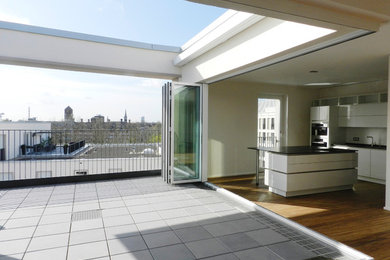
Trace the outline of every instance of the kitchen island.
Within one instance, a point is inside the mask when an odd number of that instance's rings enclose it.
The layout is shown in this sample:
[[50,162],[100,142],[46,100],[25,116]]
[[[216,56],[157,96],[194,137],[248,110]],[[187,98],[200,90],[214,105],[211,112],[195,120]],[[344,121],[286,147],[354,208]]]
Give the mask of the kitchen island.
[[357,179],[357,154],[354,150],[350,150],[330,148],[318,148],[306,146],[288,146],[275,148],[263,147],[249,147],[252,149],[265,152],[265,173],[264,180],[270,191],[286,197],[326,192],[339,190],[352,189]]

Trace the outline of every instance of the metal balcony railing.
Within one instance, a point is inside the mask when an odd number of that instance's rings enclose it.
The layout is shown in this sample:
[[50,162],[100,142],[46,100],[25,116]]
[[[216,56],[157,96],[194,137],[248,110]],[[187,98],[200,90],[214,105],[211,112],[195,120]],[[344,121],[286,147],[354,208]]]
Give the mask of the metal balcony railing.
[[0,130],[0,181],[19,180],[97,174],[161,170],[161,132],[157,130],[119,130],[94,129],[90,130]]
[[[274,136],[259,136],[258,139],[258,146],[261,147],[268,147],[270,148],[275,147],[278,145],[278,141],[276,137]],[[265,165],[265,152],[263,151],[259,151],[259,167],[262,169],[264,169]]]

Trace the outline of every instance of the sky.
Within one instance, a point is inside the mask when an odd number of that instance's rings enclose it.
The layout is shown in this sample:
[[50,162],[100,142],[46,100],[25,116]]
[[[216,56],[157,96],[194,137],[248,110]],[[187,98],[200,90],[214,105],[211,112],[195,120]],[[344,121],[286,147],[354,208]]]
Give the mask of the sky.
[[[131,121],[140,121],[141,116],[145,116],[146,121],[161,121],[161,87],[167,80],[150,79],[122,76],[33,68],[20,66],[0,65],[0,114],[4,112],[3,119],[7,118],[13,121],[27,119],[29,106],[32,117],[36,117],[40,120],[62,120],[64,115],[64,108],[69,105],[73,108],[75,118],[87,120],[95,115],[100,114],[116,121],[123,117],[125,109]],[[181,0],[42,0],[0,0],[0,21],[6,21],[77,32],[135,41],[180,47],[227,10],[203,5]]]

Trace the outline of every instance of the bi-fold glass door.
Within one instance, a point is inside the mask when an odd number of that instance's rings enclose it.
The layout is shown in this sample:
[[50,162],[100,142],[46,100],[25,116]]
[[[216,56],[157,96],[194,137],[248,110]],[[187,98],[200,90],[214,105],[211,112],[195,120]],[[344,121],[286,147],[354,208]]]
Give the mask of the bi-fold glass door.
[[204,125],[204,90],[206,86],[199,84],[187,84],[174,82],[163,85],[163,102],[162,147],[162,174],[165,181],[172,184],[179,183],[196,182],[202,180],[202,174],[205,174],[204,159],[204,142],[206,137],[206,133]]

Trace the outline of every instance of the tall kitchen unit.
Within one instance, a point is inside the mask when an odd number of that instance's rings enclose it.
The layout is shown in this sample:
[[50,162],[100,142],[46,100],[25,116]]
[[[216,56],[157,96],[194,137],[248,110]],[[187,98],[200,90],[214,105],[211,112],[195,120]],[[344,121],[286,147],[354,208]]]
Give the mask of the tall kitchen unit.
[[333,144],[342,142],[345,138],[345,134],[344,129],[338,127],[338,106],[317,106],[311,107],[310,116],[310,140],[311,146],[327,148],[330,148]]

